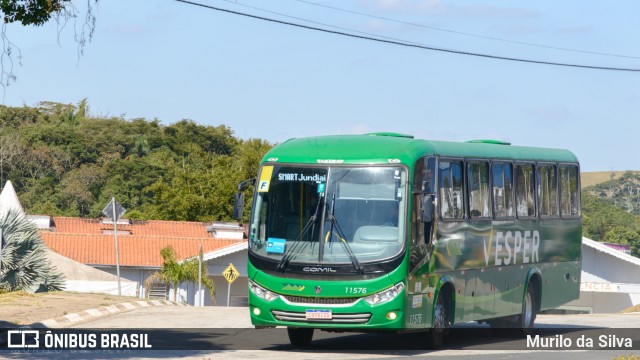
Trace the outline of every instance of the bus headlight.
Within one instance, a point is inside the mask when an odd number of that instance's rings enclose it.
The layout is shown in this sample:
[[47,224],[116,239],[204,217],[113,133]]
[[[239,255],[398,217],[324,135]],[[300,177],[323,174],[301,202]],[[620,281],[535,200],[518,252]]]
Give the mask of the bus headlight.
[[363,298],[367,303],[371,305],[375,305],[389,301],[395,298],[401,291],[404,287],[404,283],[401,282],[388,289],[374,294]]
[[276,294],[260,286],[254,282],[250,280],[249,281],[249,287],[250,291],[260,298],[265,300],[267,301],[271,301],[278,297]]

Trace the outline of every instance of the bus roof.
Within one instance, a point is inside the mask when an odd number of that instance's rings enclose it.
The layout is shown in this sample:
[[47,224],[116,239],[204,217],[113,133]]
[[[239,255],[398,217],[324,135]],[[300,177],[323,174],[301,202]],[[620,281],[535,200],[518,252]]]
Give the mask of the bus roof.
[[503,159],[521,161],[551,161],[577,163],[577,158],[572,152],[562,149],[515,146],[503,142],[491,140],[481,140],[469,142],[453,142],[416,139],[408,135],[389,133],[376,133],[360,135],[336,135],[291,139],[275,147],[266,154],[262,161],[271,161],[293,163],[329,163],[358,164],[401,163],[412,165],[418,158],[427,155],[435,155],[451,157]]

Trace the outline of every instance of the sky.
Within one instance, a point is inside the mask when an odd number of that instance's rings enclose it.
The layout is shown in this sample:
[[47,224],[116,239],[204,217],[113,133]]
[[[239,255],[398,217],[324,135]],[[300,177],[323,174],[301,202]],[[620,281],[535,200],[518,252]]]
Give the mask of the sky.
[[[53,21],[39,28],[8,24],[5,34],[21,52],[21,65],[13,67],[17,79],[3,90],[2,104],[10,106],[33,106],[42,101],[77,104],[86,97],[92,116],[157,119],[167,125],[185,119],[212,126],[227,125],[240,139],[261,138],[277,144],[293,137],[390,131],[433,140],[463,141],[475,139],[495,139],[526,146],[566,148],[578,155],[582,171],[640,170],[640,72],[609,71],[515,62],[394,45],[299,28],[204,8],[172,0],[111,0],[98,2],[95,34],[80,56],[74,37],[82,31],[82,17],[63,26]],[[633,0],[607,1],[555,0],[521,1],[365,0],[192,0],[206,5],[315,27],[444,49],[548,62],[640,69],[640,21],[640,2]],[[85,0],[75,4],[84,13]]]

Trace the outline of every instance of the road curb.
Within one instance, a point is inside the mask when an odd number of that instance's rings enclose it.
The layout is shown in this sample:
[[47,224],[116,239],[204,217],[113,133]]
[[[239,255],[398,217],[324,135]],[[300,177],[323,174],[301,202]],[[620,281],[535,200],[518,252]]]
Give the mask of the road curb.
[[137,309],[158,306],[187,306],[187,305],[166,300],[141,300],[137,301],[133,301],[84,310],[76,313],[66,314],[62,316],[41,321],[25,327],[30,328],[62,328],[81,323],[87,321],[105,317],[115,314],[131,311]]

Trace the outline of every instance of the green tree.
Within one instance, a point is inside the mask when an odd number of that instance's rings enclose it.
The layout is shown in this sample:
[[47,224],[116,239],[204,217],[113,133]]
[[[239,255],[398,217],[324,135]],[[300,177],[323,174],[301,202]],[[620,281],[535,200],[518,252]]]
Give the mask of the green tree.
[[174,152],[181,156],[189,155],[195,145],[206,152],[218,154],[230,154],[237,143],[237,139],[234,138],[231,129],[226,126],[222,125],[216,127],[200,125],[189,119],[185,119],[180,121],[165,128],[166,142]]
[[640,236],[639,236],[635,238],[635,240],[630,243],[630,249],[631,255],[635,256],[640,258]]
[[606,201],[586,192],[582,192],[583,228],[583,235],[597,241],[603,241],[608,233],[614,229],[619,227],[623,228],[638,229],[638,223],[637,217],[617,207],[606,202]]
[[[181,283],[188,281],[198,282],[198,261],[197,257],[193,257],[180,262],[177,259],[177,255],[175,251],[170,245],[161,249],[160,253],[163,259],[163,263],[160,271],[153,274],[145,283],[146,287],[149,288],[150,283],[157,280],[171,285],[174,290],[174,297],[173,302],[177,301],[177,291]],[[208,275],[206,263],[202,262],[202,282],[209,291],[213,302],[215,302],[215,287]]]
[[[198,124],[191,120],[184,120],[166,127],[156,120],[92,117],[86,110],[89,106],[85,99],[76,104],[64,104],[43,101],[35,107],[0,107],[0,138],[5,145],[0,147],[0,177],[11,179],[26,210],[33,213],[70,216],[99,217],[101,210],[114,194],[128,211],[127,217],[134,219],[184,220],[191,221],[231,220],[233,199],[238,183],[243,180],[255,177],[261,159],[272,145],[261,139],[242,140],[235,137],[230,129],[224,125],[208,126]],[[252,190],[249,186],[245,193],[247,204],[251,202]],[[249,215],[248,205],[245,209],[245,220]]]
[[0,184],[4,184],[6,171],[11,169],[19,155],[23,152],[23,147],[21,143],[19,135],[13,132],[1,131],[6,129],[0,129]]
[[145,136],[143,135],[139,135],[141,136],[136,137],[134,147],[135,147],[135,151],[138,158],[142,158],[145,155],[147,155],[150,149],[149,144]]
[[[233,188],[230,194],[234,194],[237,189],[237,185],[242,181],[248,179],[255,178],[257,173],[260,162],[264,156],[273,146],[273,145],[266,141],[261,139],[249,139],[241,142],[237,147],[232,160],[234,165],[233,173],[235,176],[233,179]],[[253,188],[248,186],[244,191],[245,195],[245,204],[252,204]],[[250,215],[250,206],[244,206],[243,221],[248,222]]]
[[33,124],[37,122],[42,121],[43,115],[38,109],[25,106],[21,107],[8,107],[0,104],[0,126],[5,126],[9,127],[14,128],[28,124]]
[[31,293],[42,291],[62,290],[64,286],[64,277],[51,264],[46,255],[48,249],[40,237],[34,224],[20,213],[10,209],[0,220],[0,228],[6,244],[1,250],[0,275],[0,288],[5,291],[23,290]]
[[69,215],[76,215],[85,216],[89,214],[92,206],[97,198],[100,190],[104,181],[104,172],[103,168],[93,164],[87,164],[71,171],[64,177],[60,183],[60,197],[62,201],[62,208],[71,210]]
[[105,180],[104,185],[98,192],[97,200],[93,203],[91,213],[99,216],[103,206],[110,201],[112,196],[117,196],[121,201],[122,206],[131,210],[126,217],[133,219],[150,219],[147,215],[153,198],[153,193],[147,188],[163,176],[166,169],[155,164],[150,164],[148,160],[133,157],[124,160],[118,159],[109,162],[103,166]]
[[4,15],[4,23],[20,22],[24,26],[33,25],[40,26],[50,20],[53,15],[58,14],[65,10],[72,8],[71,0],[49,0],[29,1],[3,0],[0,3],[0,8]]
[[[6,25],[10,23],[18,23],[24,26],[40,26],[54,19],[63,27],[70,20],[76,21],[82,12],[71,0],[0,0],[0,11],[3,15],[3,28],[0,34],[2,41],[2,51],[0,55],[0,81],[3,87],[8,85],[17,78],[13,72],[14,54],[16,54],[19,60],[21,56],[19,48],[7,38]],[[94,33],[96,21],[95,8],[99,0],[87,0],[84,19],[84,23],[74,27],[76,31],[73,38],[78,44],[78,53],[82,54],[87,43],[91,41]]]
[[632,256],[640,257],[640,230],[637,228],[629,228],[620,226],[614,228],[606,234],[604,241],[607,242],[623,244],[630,246],[630,251]]
[[631,228],[618,226],[612,229],[605,235],[604,240],[606,242],[621,244],[626,245],[630,245],[637,242],[640,242],[640,233],[636,230]]

